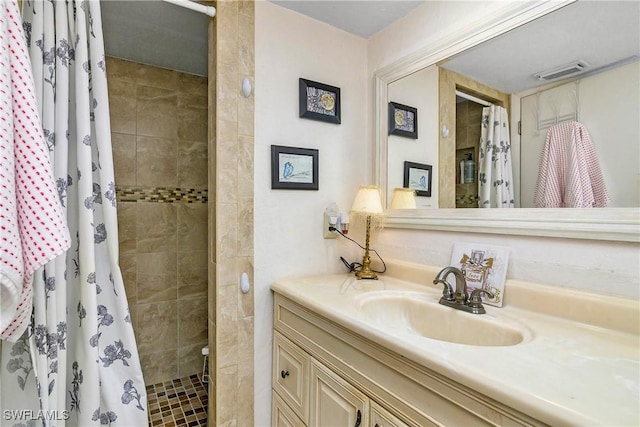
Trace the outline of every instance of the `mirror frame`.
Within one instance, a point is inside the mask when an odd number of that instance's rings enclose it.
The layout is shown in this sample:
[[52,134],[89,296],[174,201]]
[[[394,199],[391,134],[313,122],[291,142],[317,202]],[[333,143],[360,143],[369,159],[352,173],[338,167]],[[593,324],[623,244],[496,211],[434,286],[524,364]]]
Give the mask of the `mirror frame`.
[[[517,208],[513,209],[446,209],[388,210],[385,227],[463,232],[503,234],[635,242],[640,242],[640,208],[576,209],[551,209]],[[375,155],[374,178],[381,190],[383,206],[387,206],[387,190],[388,128],[387,119],[388,85],[393,82],[463,51],[553,11],[572,3],[577,0],[563,0],[561,1],[521,2],[506,4],[495,16],[477,21],[466,27],[378,70],[374,74],[374,131]]]

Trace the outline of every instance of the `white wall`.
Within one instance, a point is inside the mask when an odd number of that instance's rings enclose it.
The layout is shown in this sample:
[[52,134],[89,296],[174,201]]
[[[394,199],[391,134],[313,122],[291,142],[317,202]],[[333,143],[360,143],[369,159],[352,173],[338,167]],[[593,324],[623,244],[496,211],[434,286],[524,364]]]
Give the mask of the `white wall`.
[[[640,115],[640,62],[635,62],[614,69],[580,79],[579,88],[580,122],[586,126],[592,138],[611,200],[608,207],[640,207],[640,127],[637,122]],[[546,136],[546,130],[537,131],[536,113],[542,120],[575,113],[576,84],[572,82],[542,91],[539,96],[533,94],[521,98],[522,114],[522,126],[521,149],[523,161],[521,167],[521,199],[522,207],[534,207],[533,201],[538,173],[539,160]]]
[[[373,174],[372,103],[373,87],[371,77],[376,69],[497,10],[503,2],[428,2],[367,41],[319,23],[267,2],[256,2],[256,65],[255,230],[255,409],[257,425],[269,425],[270,397],[272,302],[268,284],[281,278],[342,271],[337,259],[339,255],[350,253],[353,258],[362,254],[343,241],[321,239],[321,214],[328,202],[334,201],[347,210],[357,187]],[[478,234],[468,234],[396,229],[385,229],[375,235],[373,243],[383,257],[402,259],[428,265],[443,266],[449,264],[453,242],[475,242],[509,246],[511,250],[508,277],[516,279],[638,298],[638,244]],[[320,148],[320,190],[316,192],[270,190],[269,148],[271,144]],[[339,126],[298,119],[297,80],[301,76],[342,88],[343,123]],[[433,279],[425,277],[425,284]]]
[[438,167],[438,70],[436,66],[431,66],[404,78],[396,81],[389,85],[388,92],[389,100],[395,102],[417,108],[418,139],[412,139],[390,134],[388,140],[388,175],[387,202],[390,203],[394,188],[403,187],[404,175],[404,161],[426,164],[431,165],[433,173],[431,197],[416,197],[417,208],[438,208],[438,179],[437,175]]
[[[339,260],[340,255],[353,262],[361,252],[353,244],[343,239],[324,240],[322,234],[322,215],[327,204],[335,201],[344,212],[349,210],[358,186],[366,184],[364,150],[368,100],[366,72],[366,40],[265,1],[258,1],[256,5],[255,44],[255,200],[254,205],[255,305],[255,425],[270,426],[272,314],[271,282],[284,278],[345,271]],[[270,148],[271,144],[319,149],[319,191],[271,190]],[[298,81],[299,77],[339,87],[341,91],[341,125],[298,118]]]

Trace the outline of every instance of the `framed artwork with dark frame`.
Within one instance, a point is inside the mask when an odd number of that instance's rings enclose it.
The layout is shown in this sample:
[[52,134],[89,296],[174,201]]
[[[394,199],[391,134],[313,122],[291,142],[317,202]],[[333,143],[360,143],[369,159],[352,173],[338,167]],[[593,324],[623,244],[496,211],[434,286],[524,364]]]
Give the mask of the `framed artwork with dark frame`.
[[318,190],[318,150],[283,146],[271,145],[271,189],[304,190]]
[[341,124],[340,105],[340,88],[300,78],[299,81],[299,117],[304,118],[332,123],[337,124]]
[[432,185],[432,166],[428,165],[406,161],[404,163],[404,176],[403,187],[415,190],[416,196],[431,197]]
[[389,102],[388,121],[389,135],[395,135],[414,139],[418,139],[418,125],[417,110],[416,108],[393,102]]

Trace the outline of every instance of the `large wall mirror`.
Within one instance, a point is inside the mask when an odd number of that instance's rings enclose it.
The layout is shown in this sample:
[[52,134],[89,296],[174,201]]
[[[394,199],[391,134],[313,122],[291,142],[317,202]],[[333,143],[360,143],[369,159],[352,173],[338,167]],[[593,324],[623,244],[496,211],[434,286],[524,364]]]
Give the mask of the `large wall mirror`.
[[[413,170],[430,189],[416,198],[417,210],[389,209],[388,226],[401,227],[630,241],[639,241],[640,171],[640,37],[638,21],[640,6],[639,2],[566,2],[516,3],[506,6],[502,14],[413,54],[376,72],[376,111],[377,177],[388,206],[394,188],[407,186],[407,164],[429,166],[427,183],[422,169]],[[534,201],[542,151],[548,129],[556,124],[577,121],[590,132],[609,199],[606,208],[579,209],[557,208],[539,209]],[[502,106],[504,126],[508,130],[511,146],[511,180],[513,209],[478,209],[484,197],[477,181],[484,178],[479,165],[483,118],[486,123],[489,111],[499,111]],[[418,135],[392,131],[412,126],[413,110],[390,117],[389,102],[416,108],[415,119],[419,125]]]

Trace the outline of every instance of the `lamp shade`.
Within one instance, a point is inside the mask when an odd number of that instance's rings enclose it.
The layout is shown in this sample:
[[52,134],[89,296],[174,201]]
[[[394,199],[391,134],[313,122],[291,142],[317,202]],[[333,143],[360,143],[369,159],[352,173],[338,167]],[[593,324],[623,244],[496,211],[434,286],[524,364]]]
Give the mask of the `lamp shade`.
[[352,213],[370,215],[374,216],[383,214],[383,210],[381,200],[379,187],[373,186],[361,186],[358,191],[354,200],[351,210]]
[[390,206],[391,209],[416,209],[415,190],[408,188],[395,188]]

